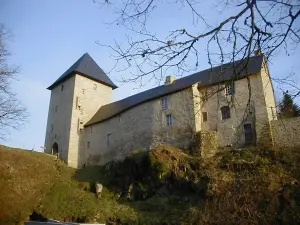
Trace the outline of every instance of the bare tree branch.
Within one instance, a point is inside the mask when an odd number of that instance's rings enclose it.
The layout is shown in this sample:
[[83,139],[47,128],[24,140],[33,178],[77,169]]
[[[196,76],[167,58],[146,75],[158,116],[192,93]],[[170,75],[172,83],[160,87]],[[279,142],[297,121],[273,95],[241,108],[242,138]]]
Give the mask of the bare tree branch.
[[6,39],[8,38],[8,34],[2,24],[0,24],[0,137],[1,139],[5,138],[8,133],[10,129],[15,129],[17,130],[21,128],[27,120],[28,115],[26,110],[24,106],[20,103],[16,97],[16,95],[12,92],[11,87],[12,82],[15,78],[15,77],[18,72],[18,68],[10,67],[7,63],[7,59],[10,55],[10,54],[6,47]]

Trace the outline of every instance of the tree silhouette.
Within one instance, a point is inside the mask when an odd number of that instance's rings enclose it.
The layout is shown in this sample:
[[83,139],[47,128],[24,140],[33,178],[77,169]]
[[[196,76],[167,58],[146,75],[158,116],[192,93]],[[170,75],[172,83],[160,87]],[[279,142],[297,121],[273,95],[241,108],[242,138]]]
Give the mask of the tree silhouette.
[[288,118],[300,116],[300,107],[295,103],[294,102],[292,96],[288,94],[288,91],[283,93],[283,98],[282,102],[279,106],[279,114],[280,118]]
[[15,77],[18,72],[18,68],[9,66],[7,62],[8,57],[10,56],[10,52],[8,51],[6,46],[6,42],[9,36],[4,26],[0,23],[0,139],[3,139],[8,134],[10,129],[20,129],[27,120],[28,115],[26,109],[20,102],[16,97],[15,93],[12,92],[11,87],[12,82],[15,78]]

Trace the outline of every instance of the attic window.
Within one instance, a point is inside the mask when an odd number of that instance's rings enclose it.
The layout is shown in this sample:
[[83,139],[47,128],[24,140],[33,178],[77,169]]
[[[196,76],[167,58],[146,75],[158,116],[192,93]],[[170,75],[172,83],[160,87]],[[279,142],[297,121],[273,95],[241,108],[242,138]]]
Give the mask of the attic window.
[[225,90],[225,94],[226,96],[230,95],[234,95],[235,93],[235,83],[233,82],[229,83],[231,84],[226,85]]
[[208,99],[208,93],[206,89],[202,94],[202,99],[203,101],[207,101]]
[[64,85],[61,85],[61,91],[63,91],[64,87]]
[[163,110],[168,109],[168,99],[166,98],[162,98],[161,101],[162,108]]

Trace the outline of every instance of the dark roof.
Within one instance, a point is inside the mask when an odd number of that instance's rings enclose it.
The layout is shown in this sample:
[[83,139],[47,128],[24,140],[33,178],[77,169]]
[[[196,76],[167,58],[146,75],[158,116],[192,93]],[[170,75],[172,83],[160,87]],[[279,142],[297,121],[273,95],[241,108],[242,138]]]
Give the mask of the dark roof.
[[50,86],[46,89],[52,90],[53,88],[61,83],[75,74],[79,74],[100,83],[104,84],[113,88],[113,89],[117,88],[117,87],[97,64],[88,53],[86,53],[80,58],[65,72]]
[[[123,99],[100,107],[100,108],[92,118],[84,125],[86,126],[101,122],[127,110],[144,102],[172,93],[182,90],[189,87],[198,82],[201,86],[206,86],[218,83],[225,82],[232,79],[234,72],[234,67],[232,63],[223,64],[222,69],[221,70],[221,66],[216,67],[199,72],[193,74],[176,80],[170,85],[165,85],[159,86]],[[259,72],[261,69],[263,58],[263,56],[254,56],[245,61],[236,61],[235,66],[236,74],[234,79],[240,79],[252,74]]]

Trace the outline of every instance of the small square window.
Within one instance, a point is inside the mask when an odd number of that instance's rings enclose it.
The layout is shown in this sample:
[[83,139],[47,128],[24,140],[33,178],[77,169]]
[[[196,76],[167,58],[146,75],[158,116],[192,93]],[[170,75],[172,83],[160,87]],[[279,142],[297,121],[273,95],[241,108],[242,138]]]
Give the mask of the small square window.
[[203,112],[202,115],[202,122],[206,122],[207,120],[207,112]]
[[91,141],[87,142],[87,147],[89,150],[90,146],[90,142]]
[[230,110],[229,106],[224,106],[222,107],[221,108],[222,120],[223,120],[227,119],[231,117],[230,114]]
[[168,99],[166,98],[162,98],[161,101],[162,108],[163,110],[168,109]]
[[95,82],[93,85],[93,89],[96,90],[97,90],[97,84]]
[[61,91],[65,90],[64,89],[64,85],[61,85]]
[[109,146],[111,143],[111,133],[107,134],[107,145]]
[[236,83],[232,82],[231,83],[225,86],[225,95],[227,96],[236,94],[235,93],[235,84]]
[[167,126],[172,126],[172,115],[170,114],[168,115],[166,115]]

